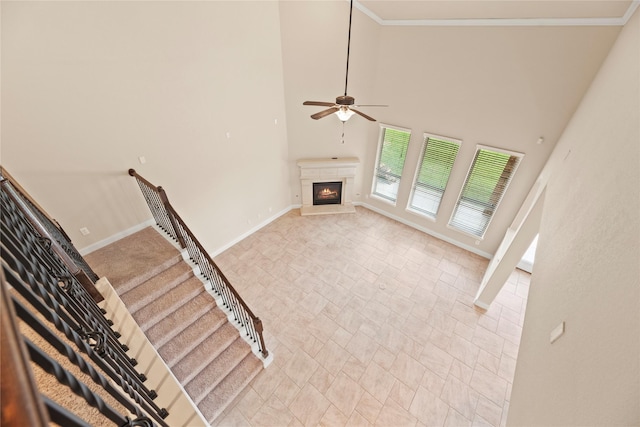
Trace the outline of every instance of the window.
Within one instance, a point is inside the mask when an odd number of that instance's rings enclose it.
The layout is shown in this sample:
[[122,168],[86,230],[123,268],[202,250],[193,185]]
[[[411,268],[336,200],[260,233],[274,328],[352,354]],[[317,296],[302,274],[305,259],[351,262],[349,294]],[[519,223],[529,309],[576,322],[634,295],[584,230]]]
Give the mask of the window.
[[475,236],[483,237],[490,222],[523,155],[486,147],[479,146],[476,151],[475,157],[467,176],[462,190],[449,224],[452,227]]
[[457,154],[460,146],[460,141],[432,135],[425,134],[422,151],[421,163],[414,179],[411,198],[409,204],[409,209],[429,216],[435,218],[442,198]]
[[381,124],[378,155],[376,162],[372,194],[379,196],[395,203],[397,198],[398,190],[406,156],[408,146],[411,134],[410,130],[390,126]]

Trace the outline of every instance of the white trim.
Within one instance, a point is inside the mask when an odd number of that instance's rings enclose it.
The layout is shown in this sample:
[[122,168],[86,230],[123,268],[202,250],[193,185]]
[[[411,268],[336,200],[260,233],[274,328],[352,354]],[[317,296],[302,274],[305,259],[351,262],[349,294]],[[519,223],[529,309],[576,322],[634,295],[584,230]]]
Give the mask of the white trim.
[[512,151],[506,149],[500,148],[493,146],[481,144],[477,144],[476,147],[476,153],[478,149],[482,149],[501,153],[522,158],[526,155],[523,153]]
[[[397,221],[437,238],[474,253],[488,259],[493,256],[488,253],[467,245],[448,237],[432,231],[413,222],[391,214],[383,210],[366,203],[354,201],[354,206],[362,206],[386,217]],[[293,204],[288,206],[246,232],[210,253],[210,257],[214,258],[220,254],[269,224],[292,210],[301,208],[302,204]],[[115,234],[106,239],[91,245],[79,251],[82,256],[101,248],[150,226],[157,229],[154,219],[149,220],[121,232]],[[386,199],[374,196],[376,200],[386,202],[391,206],[395,206]],[[183,250],[175,243],[168,239],[179,251]],[[477,236],[469,234],[469,236],[477,239]],[[427,220],[432,218],[425,217]],[[167,234],[163,232],[159,234]],[[411,211],[407,212],[415,213]]]
[[355,8],[361,11],[375,22],[379,24],[380,25],[385,25],[384,23],[385,21],[378,16],[369,9],[361,4],[358,0],[354,0],[353,4]]
[[379,25],[386,26],[412,26],[467,27],[471,26],[482,27],[494,27],[517,26],[521,27],[544,26],[624,26],[626,24],[640,4],[640,0],[633,0],[622,17],[594,18],[487,18],[483,19],[479,18],[465,19],[408,19],[386,20],[380,17],[358,1],[354,0],[354,7],[359,10]]
[[385,203],[392,207],[396,207],[397,205],[397,198],[395,202],[378,194],[372,192],[369,196],[369,197],[377,200],[383,203]]
[[[482,241],[484,238],[488,230],[503,199],[503,197],[510,185],[513,177],[518,169],[525,154],[480,144],[477,144],[475,152],[466,174],[462,187],[461,187],[454,207],[447,223],[447,227],[455,231]],[[457,209],[459,203],[468,180],[471,173],[480,150],[499,152],[511,156],[517,157],[520,159],[512,172],[499,200],[495,207],[491,216],[481,236],[476,235],[456,227],[451,224]]]
[[394,125],[387,124],[379,122],[378,124],[379,124],[380,129],[384,128],[388,128],[393,129],[398,131],[402,131],[407,133],[412,134],[412,129]]
[[[437,217],[441,204],[443,198],[449,184],[450,172],[436,211],[434,214],[424,212],[419,209],[412,206],[414,196],[416,191],[417,183],[422,167],[426,153],[428,139],[434,139],[449,142],[449,143],[458,145],[458,150],[461,148],[463,140],[432,134],[427,132],[423,132],[423,139],[421,147],[420,156],[419,156],[411,186],[411,189],[405,210],[435,221]],[[457,152],[452,164],[452,171],[458,157],[458,153]]]
[[183,261],[192,269],[194,276],[200,280],[205,290],[214,300],[218,308],[226,315],[228,322],[238,330],[240,336],[250,347],[255,356],[263,363],[263,367],[266,368],[273,362],[274,357],[273,352],[269,350],[269,356],[265,359],[260,351],[258,344],[254,342],[249,338],[249,334],[244,326],[240,326],[235,320],[234,312],[226,307],[221,297],[213,291],[213,287],[210,281],[204,279],[201,273],[201,269],[190,257],[187,249],[184,249],[163,230],[155,223],[152,227],[175,248],[180,252]]
[[625,21],[621,18],[502,18],[480,19],[436,19],[414,20],[382,20],[381,25],[386,26],[429,26],[450,27],[454,26],[461,27],[531,27],[554,26],[623,26]]
[[156,348],[148,339],[122,300],[109,281],[107,277],[102,277],[94,284],[105,299],[97,304],[106,311],[105,317],[114,323],[113,329],[121,331],[122,335],[118,341],[126,344],[129,348],[128,353],[134,356],[138,363],[136,370],[145,374],[148,378],[147,386],[156,390],[158,395],[156,403],[161,407],[165,407],[170,414],[166,420],[170,425],[187,427],[204,426],[209,425],[206,419],[186,391],[181,383],[159,354]]
[[[397,204],[397,193],[394,200],[389,199],[380,194],[375,193],[378,175],[377,172],[380,165],[381,154],[384,147],[385,129],[391,129],[409,134],[409,142],[407,145],[407,153],[408,151],[408,147],[411,142],[412,133],[412,129],[387,124],[379,122],[379,133],[376,151],[376,156],[372,177],[371,185],[369,193],[369,196],[384,199],[395,207]],[[402,170],[404,171],[404,169],[406,162],[406,152]],[[402,180],[402,174],[399,179]]]
[[483,302],[478,299],[475,299],[474,301],[474,305],[486,311],[487,311],[490,309],[490,305]]
[[411,227],[419,231],[423,232],[460,248],[476,254],[485,258],[491,259],[492,255],[476,248],[465,244],[421,226],[411,221],[394,215],[388,212],[368,204],[360,202],[356,202],[355,204],[375,212],[386,217]]
[[409,213],[417,216],[423,219],[425,219],[435,223],[437,219],[437,217],[436,216],[417,209],[410,206],[405,207],[405,211]]
[[626,25],[629,20],[633,15],[636,10],[640,5],[640,0],[633,0],[629,7],[622,18],[623,22],[623,25]]
[[108,245],[137,232],[147,227],[155,225],[155,221],[152,217],[146,221],[129,228],[83,248],[78,250],[80,255],[84,256],[92,252],[102,248]]
[[278,212],[257,225],[233,240],[222,246],[218,248],[213,252],[210,252],[210,256],[213,258],[241,241],[252,234],[256,232],[262,228],[266,226],[288,212],[293,209],[293,206],[289,206]]

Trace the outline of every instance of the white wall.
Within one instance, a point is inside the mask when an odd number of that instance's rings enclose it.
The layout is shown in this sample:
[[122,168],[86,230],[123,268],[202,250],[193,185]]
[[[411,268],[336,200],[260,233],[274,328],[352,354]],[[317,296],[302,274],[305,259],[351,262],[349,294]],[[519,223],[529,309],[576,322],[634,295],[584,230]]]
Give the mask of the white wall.
[[[342,124],[333,116],[315,122],[308,117],[319,109],[301,105],[304,100],[331,101],[343,93],[349,4],[341,1],[92,2],[2,2],[2,163],[65,227],[79,248],[87,247],[146,220],[149,215],[127,170],[130,166],[168,191],[169,198],[212,253],[248,232],[270,216],[300,202],[297,158],[357,156],[362,162],[355,180],[355,200],[490,256],[494,252],[620,28],[616,27],[531,28],[407,27],[381,26],[354,9],[348,93],[359,103],[384,103],[391,107],[362,109],[382,122],[411,128],[413,132],[404,176],[413,177],[424,130],[464,140],[436,223],[405,211],[411,179],[403,180],[397,207],[369,198],[379,126],[356,116],[345,125],[345,144],[341,143]],[[476,246],[475,239],[445,227],[478,142],[526,154],[483,242]],[[80,236],[79,227],[90,228],[90,236]],[[534,144],[541,134],[547,139],[543,146]],[[147,157],[146,165],[137,164],[138,155]],[[191,181],[205,182],[205,188],[196,188]]]
[[[324,108],[301,105],[306,100],[335,102],[336,97],[344,94],[349,20],[349,3],[345,1],[282,1],[280,5],[280,13],[284,71],[285,93],[289,141],[291,199],[293,204],[301,204],[300,171],[295,161],[302,158],[357,157],[362,163],[375,149],[376,135],[378,124],[359,117],[353,117],[344,125],[333,115],[316,121],[308,117]],[[375,79],[380,27],[354,7],[353,13],[348,86],[348,93],[360,104],[383,104],[373,97],[373,83]],[[371,171],[360,165],[355,180],[356,201],[363,191],[363,183],[371,180]],[[360,108],[363,112],[377,118],[382,108]],[[344,129],[344,145],[342,135]]]
[[[406,175],[394,213],[425,226],[440,234],[488,253],[493,254],[548,157],[561,132],[596,72],[618,32],[617,28],[513,27],[384,27],[382,32],[376,86],[376,98],[391,104],[379,120],[412,129],[413,133],[405,166]],[[446,227],[475,152],[478,143],[523,153],[525,155],[482,242],[476,246],[476,239]],[[463,142],[435,223],[404,211],[410,195],[411,180],[414,176],[424,132],[457,138]],[[388,210],[385,204],[370,199],[369,203]],[[545,136],[546,144],[535,144],[540,136]]]
[[[556,165],[548,182],[534,270],[512,393],[508,425],[553,425],[640,425],[640,218],[640,193],[637,188],[640,181],[640,13],[636,12],[623,30],[562,136],[550,161]],[[560,339],[550,345],[550,331],[564,320],[567,330]]]
[[[134,180],[126,174],[131,166],[156,185],[163,185],[174,205],[207,248],[213,251],[253,228],[257,223],[289,206],[290,202],[278,2],[2,2],[2,163],[67,230],[77,247],[83,248],[140,223],[150,216]],[[79,234],[79,227],[88,227],[92,234],[85,237]],[[146,156],[147,164],[139,165],[137,157]]]
[[[362,162],[356,181],[356,200],[485,254],[493,254],[546,161],[563,129],[597,71],[619,31],[619,27],[411,27],[381,26],[354,9],[349,80],[349,91],[358,104],[389,104],[389,108],[361,108],[380,122],[410,128],[413,132],[405,167],[405,173],[396,207],[369,197],[378,139],[378,125],[355,116],[347,122],[345,145],[340,144],[341,123],[333,116],[314,121],[308,117],[322,108],[302,106],[304,100],[332,101],[343,92],[349,7],[346,1],[305,1],[301,2],[282,2],[280,6],[291,175],[292,203],[299,202],[299,172],[294,160],[305,157],[357,156]],[[526,154],[483,241],[476,246],[477,239],[448,228],[447,223],[475,152],[476,144],[485,144]],[[463,139],[462,145],[436,222],[405,212],[424,132]],[[546,144],[535,145],[540,136],[545,136]]]

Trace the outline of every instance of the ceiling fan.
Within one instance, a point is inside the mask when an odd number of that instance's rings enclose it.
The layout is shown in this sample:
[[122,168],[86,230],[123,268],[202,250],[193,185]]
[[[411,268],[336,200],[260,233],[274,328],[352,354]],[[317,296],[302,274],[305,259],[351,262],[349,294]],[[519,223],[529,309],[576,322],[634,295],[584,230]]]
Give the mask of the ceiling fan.
[[351,28],[352,18],[353,0],[351,0],[350,3],[349,29],[348,34],[347,57],[344,95],[338,96],[335,102],[305,101],[303,105],[330,107],[311,116],[312,119],[317,120],[329,115],[335,113],[343,123],[347,121],[355,113],[371,121],[376,121],[375,119],[355,109],[354,107],[386,107],[386,105],[355,105],[355,99],[347,94],[349,63]]

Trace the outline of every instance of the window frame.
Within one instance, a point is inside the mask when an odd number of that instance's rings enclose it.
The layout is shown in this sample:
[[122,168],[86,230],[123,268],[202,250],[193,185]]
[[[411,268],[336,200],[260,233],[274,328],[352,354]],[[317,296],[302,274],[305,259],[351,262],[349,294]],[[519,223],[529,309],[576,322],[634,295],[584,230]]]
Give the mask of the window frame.
[[[525,155],[525,154],[504,149],[481,144],[477,144],[473,159],[470,164],[461,187],[453,209],[448,222],[447,227],[458,232],[474,238],[478,240],[483,240],[489,227],[491,224],[518,169]],[[487,222],[481,235],[474,234],[451,224],[457,211],[463,194],[465,190],[479,154],[481,150],[491,151],[519,158],[503,190],[501,195],[494,208],[492,213]]]
[[[399,192],[407,156],[409,145],[411,141],[412,132],[411,129],[383,123],[379,123],[379,129],[378,142],[373,172],[370,196],[376,199],[395,206],[397,205],[398,195]],[[398,190],[395,196],[395,200],[380,193],[376,193],[376,189],[378,176],[378,172],[382,155],[382,151],[384,147],[385,129],[389,129],[409,133],[409,140],[407,144],[407,150],[404,155],[402,170],[401,174],[398,177]]]
[[[459,153],[463,141],[459,139],[424,132],[422,145],[417,165],[412,182],[411,191],[407,204],[406,210],[412,213],[428,219],[434,221],[436,220],[439,211],[445,194],[449,185],[449,181]],[[438,206],[434,213],[431,213],[417,207],[412,206],[415,193],[418,186],[418,181],[422,167],[424,162],[429,139],[434,139],[447,142],[458,146],[458,149],[451,165],[451,169],[446,179],[446,182],[439,200],[438,202]]]

